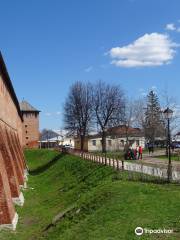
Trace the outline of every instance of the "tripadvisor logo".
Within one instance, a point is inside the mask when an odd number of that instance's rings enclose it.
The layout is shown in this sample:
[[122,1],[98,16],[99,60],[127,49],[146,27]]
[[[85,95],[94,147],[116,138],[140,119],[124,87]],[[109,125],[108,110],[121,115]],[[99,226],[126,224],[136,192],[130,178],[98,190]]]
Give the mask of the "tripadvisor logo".
[[135,234],[139,236],[143,234],[143,228],[139,227],[138,226],[135,230]]
[[135,232],[135,233],[137,236],[141,236],[143,234],[171,234],[173,233],[173,229],[164,229],[166,228],[162,229],[152,229],[144,228],[144,229],[141,227],[136,227]]

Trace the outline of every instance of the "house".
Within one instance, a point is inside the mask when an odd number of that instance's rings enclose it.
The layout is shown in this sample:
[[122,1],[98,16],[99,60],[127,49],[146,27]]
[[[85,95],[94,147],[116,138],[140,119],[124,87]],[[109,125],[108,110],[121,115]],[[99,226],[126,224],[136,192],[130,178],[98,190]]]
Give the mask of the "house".
[[[81,139],[79,137],[75,137],[74,140],[74,149],[77,150],[81,150]],[[89,141],[89,137],[85,137],[84,142],[83,150],[85,151],[89,151],[88,146]]]
[[54,148],[60,146],[67,146],[71,148],[74,148],[74,136],[70,135],[69,136],[65,130],[43,130],[43,132],[41,134],[41,138],[39,142],[39,147],[42,148]]
[[[113,127],[108,129],[106,133],[106,147],[107,151],[116,151],[124,149],[125,144],[128,142],[128,144],[134,148],[138,145],[138,146],[141,145],[144,149],[145,145],[145,138],[141,129],[137,128],[133,128],[131,127],[127,128],[126,126],[122,125],[123,126]],[[89,136],[88,145],[88,150],[91,151],[100,151],[102,150],[101,135],[99,134],[97,134],[93,136]]]
[[[127,127],[123,125],[121,126],[113,127],[108,129],[106,132],[106,150],[109,151],[114,151],[123,150],[126,143],[128,142],[128,144],[134,148],[138,145],[138,146],[141,145],[144,149],[145,145],[145,138],[143,133],[141,129],[137,128],[133,128],[131,127],[127,128]],[[91,151],[89,152],[96,151],[102,151],[102,140],[101,135],[102,134],[98,133],[97,134],[91,135],[85,138],[84,149],[86,151]],[[81,150],[80,149],[81,142],[79,138],[75,138],[75,149]]]
[[61,145],[66,146],[70,146],[68,147],[74,148],[75,146],[75,141],[74,136],[72,136],[65,134],[67,135],[63,136],[62,143]]
[[62,136],[58,136],[56,137],[51,138],[47,139],[44,139],[39,141],[39,148],[55,148],[59,147],[59,144],[60,146],[63,140],[63,137]]
[[176,142],[180,143],[180,132],[179,132],[173,137],[172,141],[174,142]]

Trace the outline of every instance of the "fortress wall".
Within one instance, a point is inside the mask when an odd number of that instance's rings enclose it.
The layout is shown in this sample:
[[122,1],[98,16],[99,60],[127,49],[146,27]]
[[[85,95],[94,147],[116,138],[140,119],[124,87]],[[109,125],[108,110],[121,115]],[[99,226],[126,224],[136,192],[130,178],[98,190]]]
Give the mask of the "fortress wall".
[[0,53],[0,229],[4,228],[8,228],[15,229],[16,224],[18,219],[18,215],[15,211],[14,204],[23,205],[24,199],[19,187],[24,186],[25,180],[24,174],[26,167],[25,161],[22,149],[22,118],[18,102],[3,60]]

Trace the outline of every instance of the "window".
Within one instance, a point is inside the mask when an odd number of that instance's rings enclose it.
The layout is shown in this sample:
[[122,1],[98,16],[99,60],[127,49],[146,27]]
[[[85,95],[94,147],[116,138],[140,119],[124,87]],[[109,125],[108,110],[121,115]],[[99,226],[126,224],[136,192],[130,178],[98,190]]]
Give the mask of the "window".
[[26,139],[29,139],[29,137],[26,137]]
[[124,140],[120,140],[120,144],[123,148],[124,146]]
[[92,140],[92,145],[95,146],[96,146],[96,140]]
[[112,141],[110,140],[108,140],[108,145],[111,146],[112,145]]
[[24,126],[27,128],[27,125]]
[[27,129],[26,131],[26,135],[28,133]]

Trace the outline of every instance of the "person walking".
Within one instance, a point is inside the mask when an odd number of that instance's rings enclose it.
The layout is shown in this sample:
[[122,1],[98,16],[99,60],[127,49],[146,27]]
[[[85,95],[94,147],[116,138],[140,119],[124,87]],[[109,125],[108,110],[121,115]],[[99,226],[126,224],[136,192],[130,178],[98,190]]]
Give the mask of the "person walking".
[[142,146],[139,146],[138,153],[138,159],[141,159],[142,161],[142,155],[143,151]]
[[154,144],[152,143],[148,143],[148,145],[149,155],[153,155],[154,151]]

